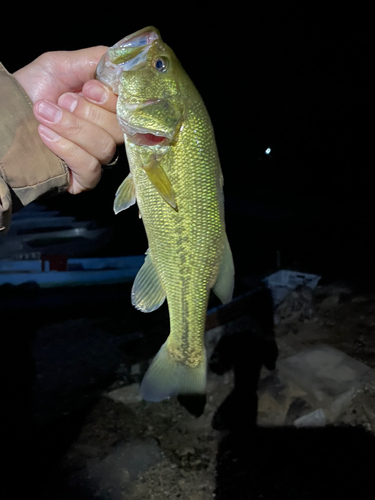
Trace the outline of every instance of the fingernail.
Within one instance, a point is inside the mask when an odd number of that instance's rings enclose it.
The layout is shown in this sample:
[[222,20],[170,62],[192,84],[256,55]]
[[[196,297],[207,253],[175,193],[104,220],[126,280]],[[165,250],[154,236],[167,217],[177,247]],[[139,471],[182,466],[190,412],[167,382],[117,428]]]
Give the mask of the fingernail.
[[107,90],[101,86],[97,84],[91,84],[93,85],[88,85],[85,89],[85,95],[90,99],[100,104],[102,104],[108,99],[108,95],[109,95]]
[[61,107],[71,112],[72,113],[76,107],[78,102],[78,99],[76,95],[71,93],[66,93],[59,97],[58,103]]
[[42,136],[49,141],[56,142],[60,137],[60,135],[59,135],[52,130],[47,127],[43,126],[44,125],[39,125],[38,129],[41,136]]
[[37,110],[40,116],[43,118],[47,121],[52,123],[56,123],[61,119],[62,113],[62,112],[58,107],[51,103],[47,101],[41,101],[37,106]]

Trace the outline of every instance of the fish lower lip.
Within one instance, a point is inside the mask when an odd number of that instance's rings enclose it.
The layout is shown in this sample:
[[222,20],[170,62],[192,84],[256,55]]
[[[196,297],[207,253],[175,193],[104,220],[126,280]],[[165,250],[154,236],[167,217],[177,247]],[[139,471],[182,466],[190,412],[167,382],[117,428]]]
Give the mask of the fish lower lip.
[[167,137],[161,136],[157,136],[153,134],[149,133],[137,133],[131,136],[130,135],[130,140],[135,144],[148,146],[159,145],[163,144],[164,145],[168,143],[169,141]]
[[158,102],[158,100],[153,99],[149,99],[149,100],[142,102],[137,102],[139,101],[133,102],[129,101],[125,101],[125,105],[127,110],[129,111],[133,111],[138,109],[144,107],[154,104]]
[[119,121],[122,128],[124,132],[131,142],[141,145],[154,145],[161,144],[165,145],[170,142],[170,138],[157,132],[153,134],[150,130],[134,127],[130,125],[122,119],[120,117]]

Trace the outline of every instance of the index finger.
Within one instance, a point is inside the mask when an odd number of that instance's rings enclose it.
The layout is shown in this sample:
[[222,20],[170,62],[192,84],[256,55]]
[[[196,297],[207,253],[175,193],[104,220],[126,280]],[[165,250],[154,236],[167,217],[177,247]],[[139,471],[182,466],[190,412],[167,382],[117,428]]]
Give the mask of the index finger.
[[114,113],[116,113],[117,96],[113,92],[110,88],[97,80],[88,80],[84,85],[82,89],[82,94],[88,101],[100,106],[105,109]]

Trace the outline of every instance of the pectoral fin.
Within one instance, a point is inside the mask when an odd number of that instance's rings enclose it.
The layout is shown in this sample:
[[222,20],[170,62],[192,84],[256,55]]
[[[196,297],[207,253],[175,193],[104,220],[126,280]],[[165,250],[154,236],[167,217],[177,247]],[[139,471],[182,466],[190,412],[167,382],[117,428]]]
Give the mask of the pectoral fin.
[[147,254],[144,262],[136,277],[132,288],[131,297],[132,303],[135,307],[143,312],[151,312],[159,308],[165,300],[166,296],[158,275],[149,254]]
[[175,199],[175,195],[171,184],[168,178],[161,165],[153,158],[152,158],[149,164],[143,166],[143,168],[152,183],[166,202],[174,209],[177,211],[177,204]]
[[229,302],[232,298],[234,286],[234,266],[233,259],[231,251],[228,240],[226,237],[225,241],[223,255],[221,263],[217,280],[213,288],[213,290],[216,295],[224,304]]
[[136,198],[134,182],[131,172],[122,183],[119,187],[116,193],[115,197],[114,206],[114,210],[115,214],[119,213],[119,212],[128,208],[136,202]]

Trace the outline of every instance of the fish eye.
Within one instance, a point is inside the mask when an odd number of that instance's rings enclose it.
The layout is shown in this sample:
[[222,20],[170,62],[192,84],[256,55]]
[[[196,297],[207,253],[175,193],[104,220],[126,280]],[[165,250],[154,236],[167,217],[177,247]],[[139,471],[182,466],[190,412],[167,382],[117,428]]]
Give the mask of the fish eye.
[[157,57],[153,62],[153,66],[156,70],[157,71],[161,73],[166,72],[168,68],[168,61],[166,58],[162,57]]

